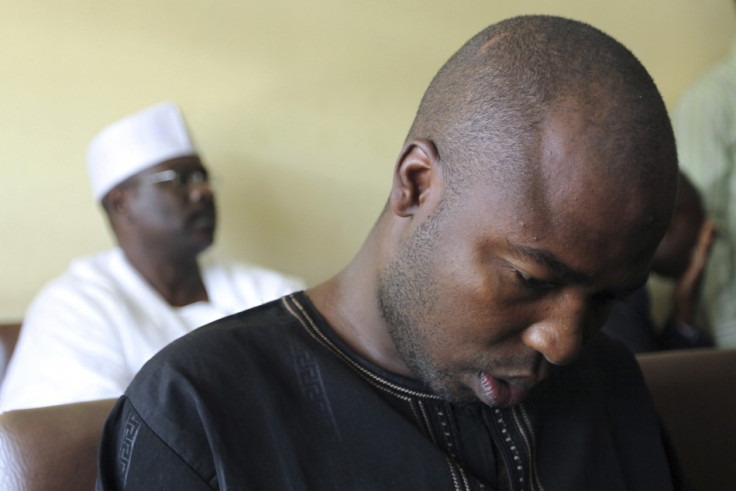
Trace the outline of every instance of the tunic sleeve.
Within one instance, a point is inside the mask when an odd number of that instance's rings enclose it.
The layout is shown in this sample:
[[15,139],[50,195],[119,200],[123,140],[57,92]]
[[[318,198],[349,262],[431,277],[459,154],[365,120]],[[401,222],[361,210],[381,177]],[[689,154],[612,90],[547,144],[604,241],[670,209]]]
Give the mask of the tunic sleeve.
[[98,471],[96,490],[127,490],[153,489],[164,491],[185,489],[194,491],[218,489],[215,477],[209,482],[195,472],[174,449],[150,428],[126,397],[121,397],[109,417],[104,429],[98,460]]

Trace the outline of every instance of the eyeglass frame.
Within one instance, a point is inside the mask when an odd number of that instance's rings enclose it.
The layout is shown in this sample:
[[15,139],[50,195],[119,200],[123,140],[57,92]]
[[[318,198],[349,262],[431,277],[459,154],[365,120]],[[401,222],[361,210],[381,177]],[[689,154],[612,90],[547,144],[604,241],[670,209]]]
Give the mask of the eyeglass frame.
[[206,169],[198,169],[191,171],[184,169],[166,169],[153,173],[137,176],[137,180],[140,184],[149,185],[159,184],[167,182],[172,182],[175,186],[183,188],[185,187],[189,188],[201,184],[212,185],[212,180]]

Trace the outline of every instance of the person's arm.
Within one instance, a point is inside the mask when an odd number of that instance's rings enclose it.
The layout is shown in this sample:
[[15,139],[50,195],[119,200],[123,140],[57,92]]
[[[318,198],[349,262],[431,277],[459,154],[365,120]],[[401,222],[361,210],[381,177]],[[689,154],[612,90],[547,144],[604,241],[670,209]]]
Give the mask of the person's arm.
[[98,473],[96,487],[97,491],[126,490],[188,490],[195,491],[216,489],[216,485],[211,485],[177,454],[170,444],[162,440],[148,425],[124,395],[118,402],[109,416],[103,432],[98,459]]
[[706,220],[701,227],[696,245],[688,267],[683,275],[678,281],[672,294],[672,312],[661,338],[662,349],[673,349],[693,347],[706,347],[714,345],[711,338],[698,327],[695,318],[704,272],[717,231],[714,222],[710,220]]
[[733,240],[735,223],[734,218],[734,184],[736,180],[736,108],[736,70],[732,64],[720,67],[685,95],[673,115],[673,124],[677,139],[678,155],[682,169],[701,192],[708,216],[715,221],[722,234],[714,245],[705,283],[708,296],[703,298],[698,318],[706,322],[717,344],[727,344],[736,338],[736,324],[733,313],[733,303],[736,296],[736,284],[733,273],[736,266],[736,245]]

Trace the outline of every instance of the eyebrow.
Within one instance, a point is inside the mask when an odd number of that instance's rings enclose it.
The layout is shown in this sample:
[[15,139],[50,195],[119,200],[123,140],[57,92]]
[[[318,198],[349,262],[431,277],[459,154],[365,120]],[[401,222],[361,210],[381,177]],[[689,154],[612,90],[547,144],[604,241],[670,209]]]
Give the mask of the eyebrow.
[[[564,281],[575,284],[584,285],[588,285],[593,282],[590,276],[571,267],[563,262],[554,254],[544,249],[539,249],[517,244],[508,243],[513,254],[529,259],[551,270],[556,277]],[[642,280],[637,282],[637,284],[625,289],[628,294],[647,283],[648,273]]]
[[534,248],[522,245],[509,243],[510,248],[514,254],[531,260],[553,271],[555,276],[571,283],[586,285],[593,282],[590,276],[574,269],[563,262],[548,250]]

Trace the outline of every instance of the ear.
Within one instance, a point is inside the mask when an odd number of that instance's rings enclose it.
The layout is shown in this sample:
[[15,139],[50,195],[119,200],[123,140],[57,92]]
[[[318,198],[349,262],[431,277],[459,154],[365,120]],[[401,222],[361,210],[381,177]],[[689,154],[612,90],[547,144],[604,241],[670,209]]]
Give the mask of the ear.
[[117,186],[108,192],[108,193],[105,197],[105,208],[112,219],[113,218],[126,218],[129,214],[129,197],[128,189],[123,186]]
[[396,215],[403,217],[413,216],[419,208],[431,201],[435,202],[439,199],[442,181],[440,159],[436,147],[432,141],[424,139],[416,139],[406,143],[399,156],[395,167],[393,185],[389,202],[390,207]]

